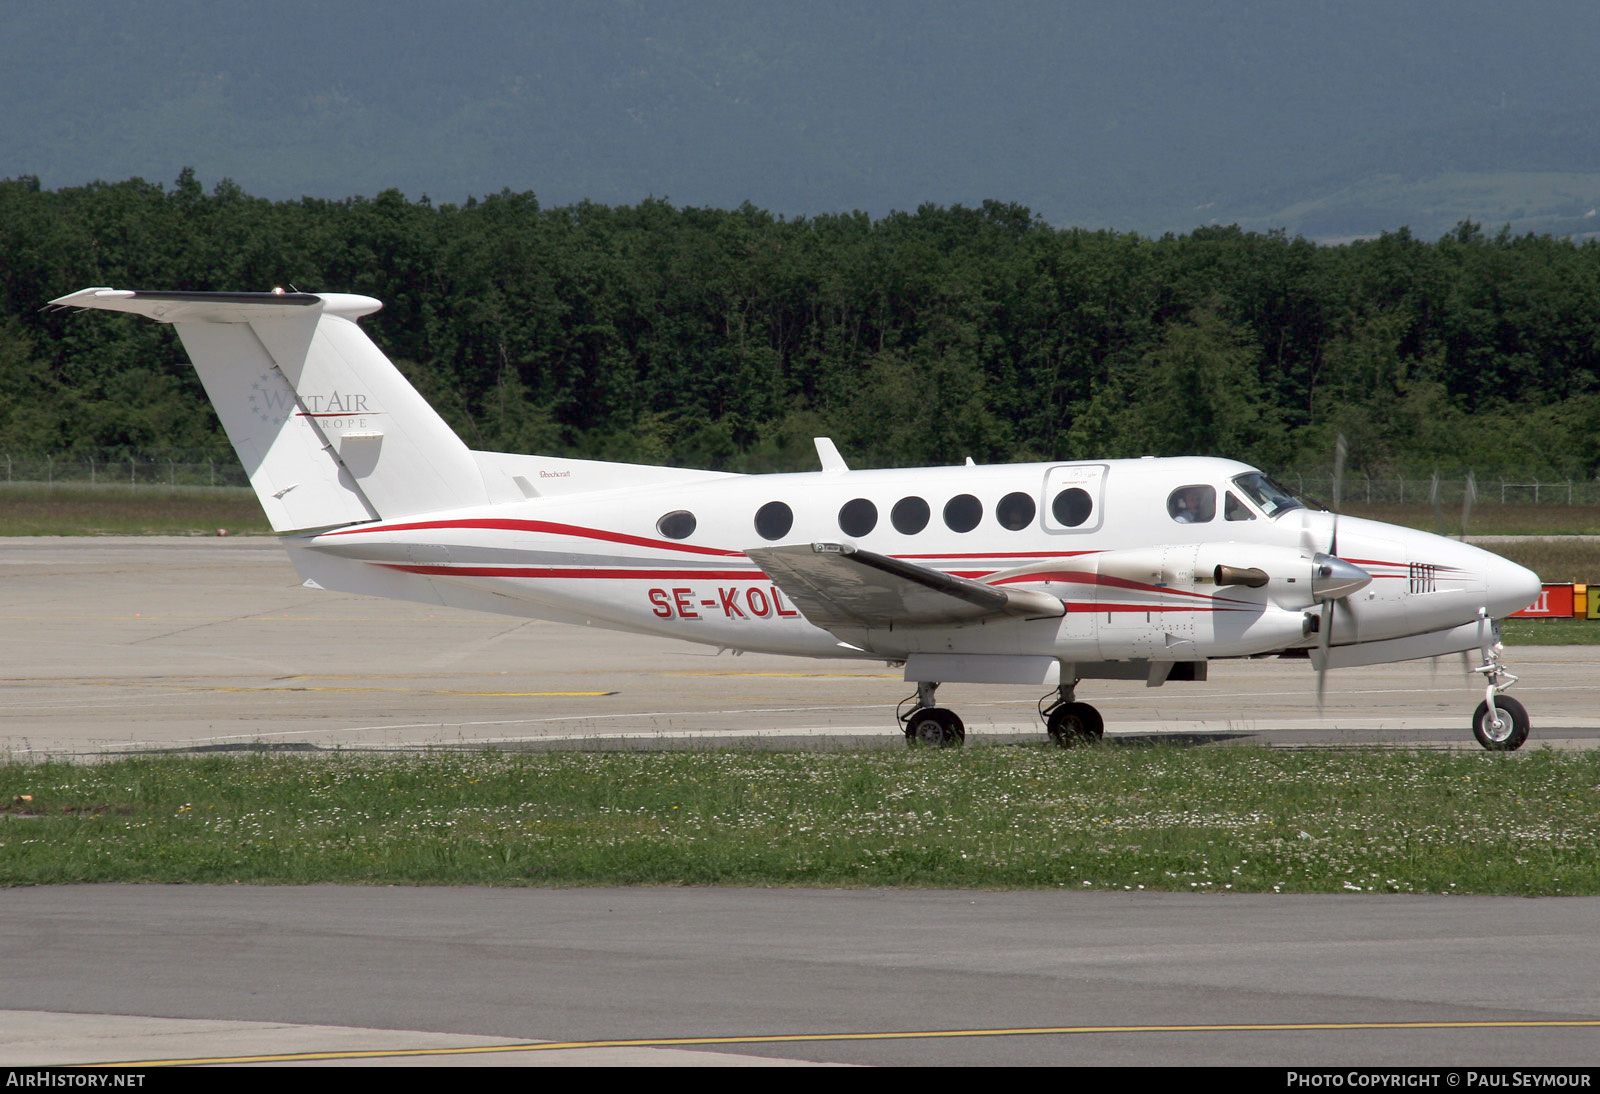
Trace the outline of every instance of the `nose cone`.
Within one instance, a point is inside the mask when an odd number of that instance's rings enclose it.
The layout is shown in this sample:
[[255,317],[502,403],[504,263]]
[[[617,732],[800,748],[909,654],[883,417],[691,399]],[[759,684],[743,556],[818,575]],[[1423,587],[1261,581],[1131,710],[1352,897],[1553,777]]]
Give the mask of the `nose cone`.
[[1501,557],[1485,552],[1487,559],[1485,566],[1485,600],[1491,616],[1498,619],[1527,607],[1539,596],[1542,586],[1540,579],[1533,571]]

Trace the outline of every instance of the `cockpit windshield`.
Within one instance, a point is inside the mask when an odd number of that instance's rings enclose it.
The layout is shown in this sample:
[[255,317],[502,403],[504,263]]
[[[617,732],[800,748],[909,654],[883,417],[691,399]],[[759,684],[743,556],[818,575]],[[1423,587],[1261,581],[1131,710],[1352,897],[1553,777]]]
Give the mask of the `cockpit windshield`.
[[1234,477],[1233,483],[1261,508],[1267,517],[1274,518],[1285,511],[1307,508],[1306,504],[1260,471]]

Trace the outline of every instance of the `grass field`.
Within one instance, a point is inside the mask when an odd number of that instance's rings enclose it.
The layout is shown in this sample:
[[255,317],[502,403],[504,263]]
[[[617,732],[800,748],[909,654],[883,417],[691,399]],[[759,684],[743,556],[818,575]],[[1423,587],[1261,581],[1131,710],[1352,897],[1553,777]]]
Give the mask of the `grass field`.
[[1600,753],[1532,750],[1520,754],[1265,750],[1250,748],[1004,746],[953,751],[438,754],[409,757],[255,755],[225,758],[140,758],[100,764],[0,765],[0,884],[137,882],[559,885],[670,884],[1125,889],[1225,892],[1385,892],[1571,894],[1600,892]]
[[1581,540],[1544,539],[1532,535],[1514,540],[1497,540],[1486,548],[1538,573],[1542,580],[1552,582],[1574,581],[1579,582],[1600,581],[1600,543]]
[[231,534],[266,534],[271,530],[253,492],[244,487],[158,487],[76,483],[47,486],[39,484],[0,484],[0,536],[93,535],[181,535],[214,534],[223,527]]
[[[1472,535],[1600,535],[1600,506],[1592,505],[1483,503],[1472,509],[1469,531]],[[1445,513],[1445,523],[1442,530],[1432,506],[1424,504],[1371,504],[1349,503],[1342,508],[1346,514],[1455,537],[1461,532],[1459,507]]]
[[1600,620],[1574,619],[1509,619],[1502,622],[1502,636],[1506,646],[1548,645],[1552,646],[1591,645],[1600,644]]

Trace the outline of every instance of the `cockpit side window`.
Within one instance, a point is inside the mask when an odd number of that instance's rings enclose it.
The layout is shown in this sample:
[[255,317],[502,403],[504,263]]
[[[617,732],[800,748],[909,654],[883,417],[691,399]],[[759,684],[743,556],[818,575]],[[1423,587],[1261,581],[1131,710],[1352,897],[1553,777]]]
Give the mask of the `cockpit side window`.
[[1243,493],[1258,505],[1269,519],[1274,519],[1283,512],[1307,507],[1304,503],[1279,484],[1260,472],[1253,472],[1235,477],[1232,481]]
[[1255,519],[1255,515],[1243,501],[1230,490],[1225,492],[1225,520],[1230,521],[1243,521]]
[[1169,514],[1174,521],[1185,524],[1210,522],[1215,517],[1216,495],[1215,489],[1208,485],[1187,485],[1174,490],[1169,497],[1167,505]]

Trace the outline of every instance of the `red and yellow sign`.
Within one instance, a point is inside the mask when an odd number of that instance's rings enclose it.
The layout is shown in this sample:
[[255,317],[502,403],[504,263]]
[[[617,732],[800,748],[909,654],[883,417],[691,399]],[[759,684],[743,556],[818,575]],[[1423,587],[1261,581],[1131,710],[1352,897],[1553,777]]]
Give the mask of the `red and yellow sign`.
[[1574,614],[1575,596],[1575,586],[1571,583],[1544,583],[1537,599],[1527,608],[1512,614],[1514,618],[1572,618]]

